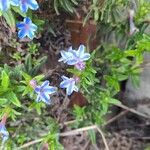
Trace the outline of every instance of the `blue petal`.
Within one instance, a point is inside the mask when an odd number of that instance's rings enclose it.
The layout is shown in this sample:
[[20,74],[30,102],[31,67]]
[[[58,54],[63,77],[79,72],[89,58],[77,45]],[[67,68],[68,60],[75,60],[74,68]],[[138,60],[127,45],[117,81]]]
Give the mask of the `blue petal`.
[[72,46],[71,45],[68,49],[68,52],[72,50]]
[[35,92],[38,93],[41,91],[41,87],[39,86],[38,85],[35,89]]
[[2,140],[3,143],[8,139],[9,135],[9,133],[6,129],[5,124],[4,126],[1,122],[0,125],[0,134],[2,135],[3,141]]
[[29,17],[25,17],[27,18],[24,18],[23,22],[24,20],[24,23],[29,24],[33,23],[32,22],[30,18]]
[[44,93],[48,94],[52,94],[56,92],[56,88],[51,86],[47,86],[49,87],[44,88]]
[[36,0],[28,0],[28,4],[29,8],[33,10],[37,10],[39,7],[39,6]]
[[69,84],[66,90],[67,95],[71,95],[74,89],[75,82],[70,84]]
[[60,77],[64,80],[69,80],[69,78],[63,75],[63,76]]
[[9,137],[10,136],[6,136],[2,135],[2,144],[6,143],[5,142]]
[[68,87],[68,86],[70,82],[69,80],[65,80],[61,82],[60,85],[61,88],[65,88]]
[[22,21],[21,23],[17,23],[16,27],[17,25],[17,28],[21,29],[25,27],[25,25]]
[[64,58],[68,58],[69,57],[69,53],[63,50],[62,52],[61,50],[61,56]]
[[19,0],[10,0],[11,5],[15,6],[19,6]]
[[30,26],[32,30],[32,31],[36,31],[37,30],[37,26],[36,25],[32,23]]
[[77,55],[78,52],[75,50],[69,50],[70,53],[72,53],[74,58],[78,57],[78,53]]
[[6,128],[5,128],[4,124],[0,123],[0,133],[1,133],[5,132]]
[[20,30],[18,33],[18,37],[22,39],[23,38],[27,35],[27,31],[24,29]]
[[31,30],[29,30],[27,34],[27,36],[31,39],[35,38],[34,37],[34,32]]
[[36,99],[36,102],[40,102],[41,100],[40,95],[39,93]]
[[28,10],[28,5],[26,3],[22,4],[21,2],[20,7],[21,11],[24,13],[26,13]]
[[70,59],[72,60],[68,60],[67,63],[69,65],[74,65],[78,63],[78,59]]
[[50,82],[47,80],[42,83],[41,88],[43,88],[49,86]]
[[50,104],[50,96],[47,94],[43,94],[45,93],[41,94],[41,100],[46,103],[49,104]]
[[74,86],[74,91],[78,92],[79,90],[77,86],[75,84]]
[[85,46],[84,45],[80,45],[78,49],[78,56],[82,56],[84,54]]
[[7,11],[9,9],[10,5],[10,4],[9,0],[0,0],[0,10],[3,11]]
[[61,51],[61,56],[63,57],[59,59],[59,62],[63,61],[65,63],[69,60],[73,58],[73,57],[72,53],[64,51]]
[[3,127],[3,128],[0,132],[2,134],[5,136],[8,136],[9,134],[5,127]]
[[90,54],[89,53],[85,53],[81,58],[82,61],[85,61],[89,59],[90,58]]

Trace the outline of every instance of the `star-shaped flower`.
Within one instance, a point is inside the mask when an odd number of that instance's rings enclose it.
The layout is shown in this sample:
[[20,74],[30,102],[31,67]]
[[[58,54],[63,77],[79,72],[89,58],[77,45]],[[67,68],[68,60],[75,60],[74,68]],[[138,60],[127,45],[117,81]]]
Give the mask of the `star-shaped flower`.
[[75,63],[73,62],[72,61],[74,57],[72,53],[70,52],[68,52],[73,49],[72,48],[71,46],[68,50],[68,51],[64,51],[64,50],[61,51],[61,55],[62,57],[58,60],[59,62],[64,61],[62,62],[69,64],[67,65],[72,65]]
[[89,59],[90,58],[90,54],[88,53],[83,52],[85,51],[85,47],[84,45],[80,45],[78,50],[73,50],[71,46],[66,53],[66,51],[61,51],[61,56],[62,56],[59,60],[59,61],[63,61],[63,62],[68,64],[69,65],[75,65],[75,67],[79,70],[83,70],[85,67],[85,61]]
[[0,0],[0,10],[4,12],[8,10],[10,8],[10,4],[11,5],[17,6],[18,4],[18,0]]
[[4,124],[2,123],[0,123],[0,135],[2,138],[2,143],[4,143],[9,137],[9,133],[6,128]]
[[66,91],[67,95],[71,95],[73,91],[77,91],[76,92],[79,90],[77,86],[74,84],[76,84],[76,80],[73,78],[69,78],[65,76],[60,77],[64,80],[60,83],[60,87],[62,88],[66,88]]
[[46,104],[50,104],[51,103],[50,99],[50,95],[56,92],[56,88],[52,86],[49,86],[49,81],[47,80],[43,82],[41,86],[37,86],[35,89],[35,91],[38,95],[36,100],[37,102],[42,101],[46,103]]
[[36,0],[11,0],[17,4],[19,5],[17,6],[20,6],[21,11],[24,13],[26,13],[28,10],[29,7],[31,10],[36,10],[40,7],[39,6]]
[[37,26],[36,25],[32,23],[31,19],[29,17],[25,17],[27,18],[24,18],[23,22],[17,24],[18,29],[20,29],[18,33],[18,37],[22,39],[23,38],[27,36],[28,37],[31,39],[33,39],[34,35],[34,33],[37,29]]

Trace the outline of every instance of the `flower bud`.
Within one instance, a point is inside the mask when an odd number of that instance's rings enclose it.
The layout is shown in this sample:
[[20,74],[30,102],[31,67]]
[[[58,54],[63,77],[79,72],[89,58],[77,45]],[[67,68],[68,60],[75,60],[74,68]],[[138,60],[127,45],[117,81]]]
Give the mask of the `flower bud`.
[[36,88],[37,84],[36,80],[32,79],[34,80],[32,80],[29,82],[30,86],[34,89]]

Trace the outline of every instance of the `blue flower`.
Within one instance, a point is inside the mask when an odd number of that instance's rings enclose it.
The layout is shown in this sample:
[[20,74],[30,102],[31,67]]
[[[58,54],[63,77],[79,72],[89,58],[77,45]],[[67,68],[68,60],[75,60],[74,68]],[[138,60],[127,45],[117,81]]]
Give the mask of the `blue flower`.
[[37,10],[39,7],[39,6],[36,0],[11,0],[15,3],[11,5],[13,5],[17,6],[18,3],[18,7],[19,5],[21,10],[24,14],[25,13],[28,11],[28,7],[29,8],[33,10]]
[[77,86],[75,85],[76,81],[74,78],[69,78],[65,76],[60,77],[64,80],[60,83],[60,87],[62,88],[66,88],[66,91],[67,95],[71,95],[73,91],[77,91],[76,92],[79,90]]
[[46,103],[46,104],[50,104],[51,103],[50,98],[50,94],[52,94],[56,92],[56,88],[52,86],[49,86],[49,81],[47,80],[43,82],[41,86],[37,86],[35,89],[35,91],[38,95],[36,100],[37,102],[42,101]]
[[[74,57],[72,53],[70,52],[69,51],[73,49],[72,48],[71,46],[68,50],[68,51],[66,51],[62,50],[61,53],[61,58],[57,61],[61,62],[62,60],[63,62],[69,64],[67,65],[72,65],[72,61]],[[73,64],[74,64],[74,63],[73,62]]]
[[0,135],[2,138],[2,143],[4,143],[9,137],[9,133],[6,128],[4,124],[2,123],[0,123]]
[[22,39],[23,38],[27,36],[31,39],[33,39],[34,35],[34,33],[37,29],[37,26],[36,25],[32,23],[31,19],[29,17],[25,17],[27,18],[24,18],[24,21],[20,23],[17,24],[18,29],[20,29],[18,33],[18,37]]
[[0,0],[0,10],[4,12],[8,10],[10,8],[10,4],[16,6],[18,5],[18,0]]
[[85,67],[85,63],[84,61],[88,60],[90,58],[90,54],[89,53],[85,53],[84,50],[85,50],[85,46],[84,45],[80,45],[78,49],[79,50],[73,50],[71,46],[66,53],[66,51],[61,51],[61,56],[62,56],[59,60],[59,61],[63,61],[63,62],[68,64],[69,65],[75,65],[75,67],[79,70],[83,70]]

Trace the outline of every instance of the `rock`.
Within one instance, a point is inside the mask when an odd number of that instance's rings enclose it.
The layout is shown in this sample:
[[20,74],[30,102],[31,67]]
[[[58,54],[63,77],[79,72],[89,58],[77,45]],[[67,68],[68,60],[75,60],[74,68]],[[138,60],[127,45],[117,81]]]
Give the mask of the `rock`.
[[134,103],[136,103],[137,107],[137,108],[140,112],[145,113],[150,115],[150,107],[149,109],[150,101],[150,53],[145,53],[144,56],[144,61],[142,66],[144,66],[143,69],[143,70],[140,75],[139,86],[140,87],[135,87],[132,83],[131,79],[128,80],[126,85],[125,96],[126,101],[129,105],[133,102]]

